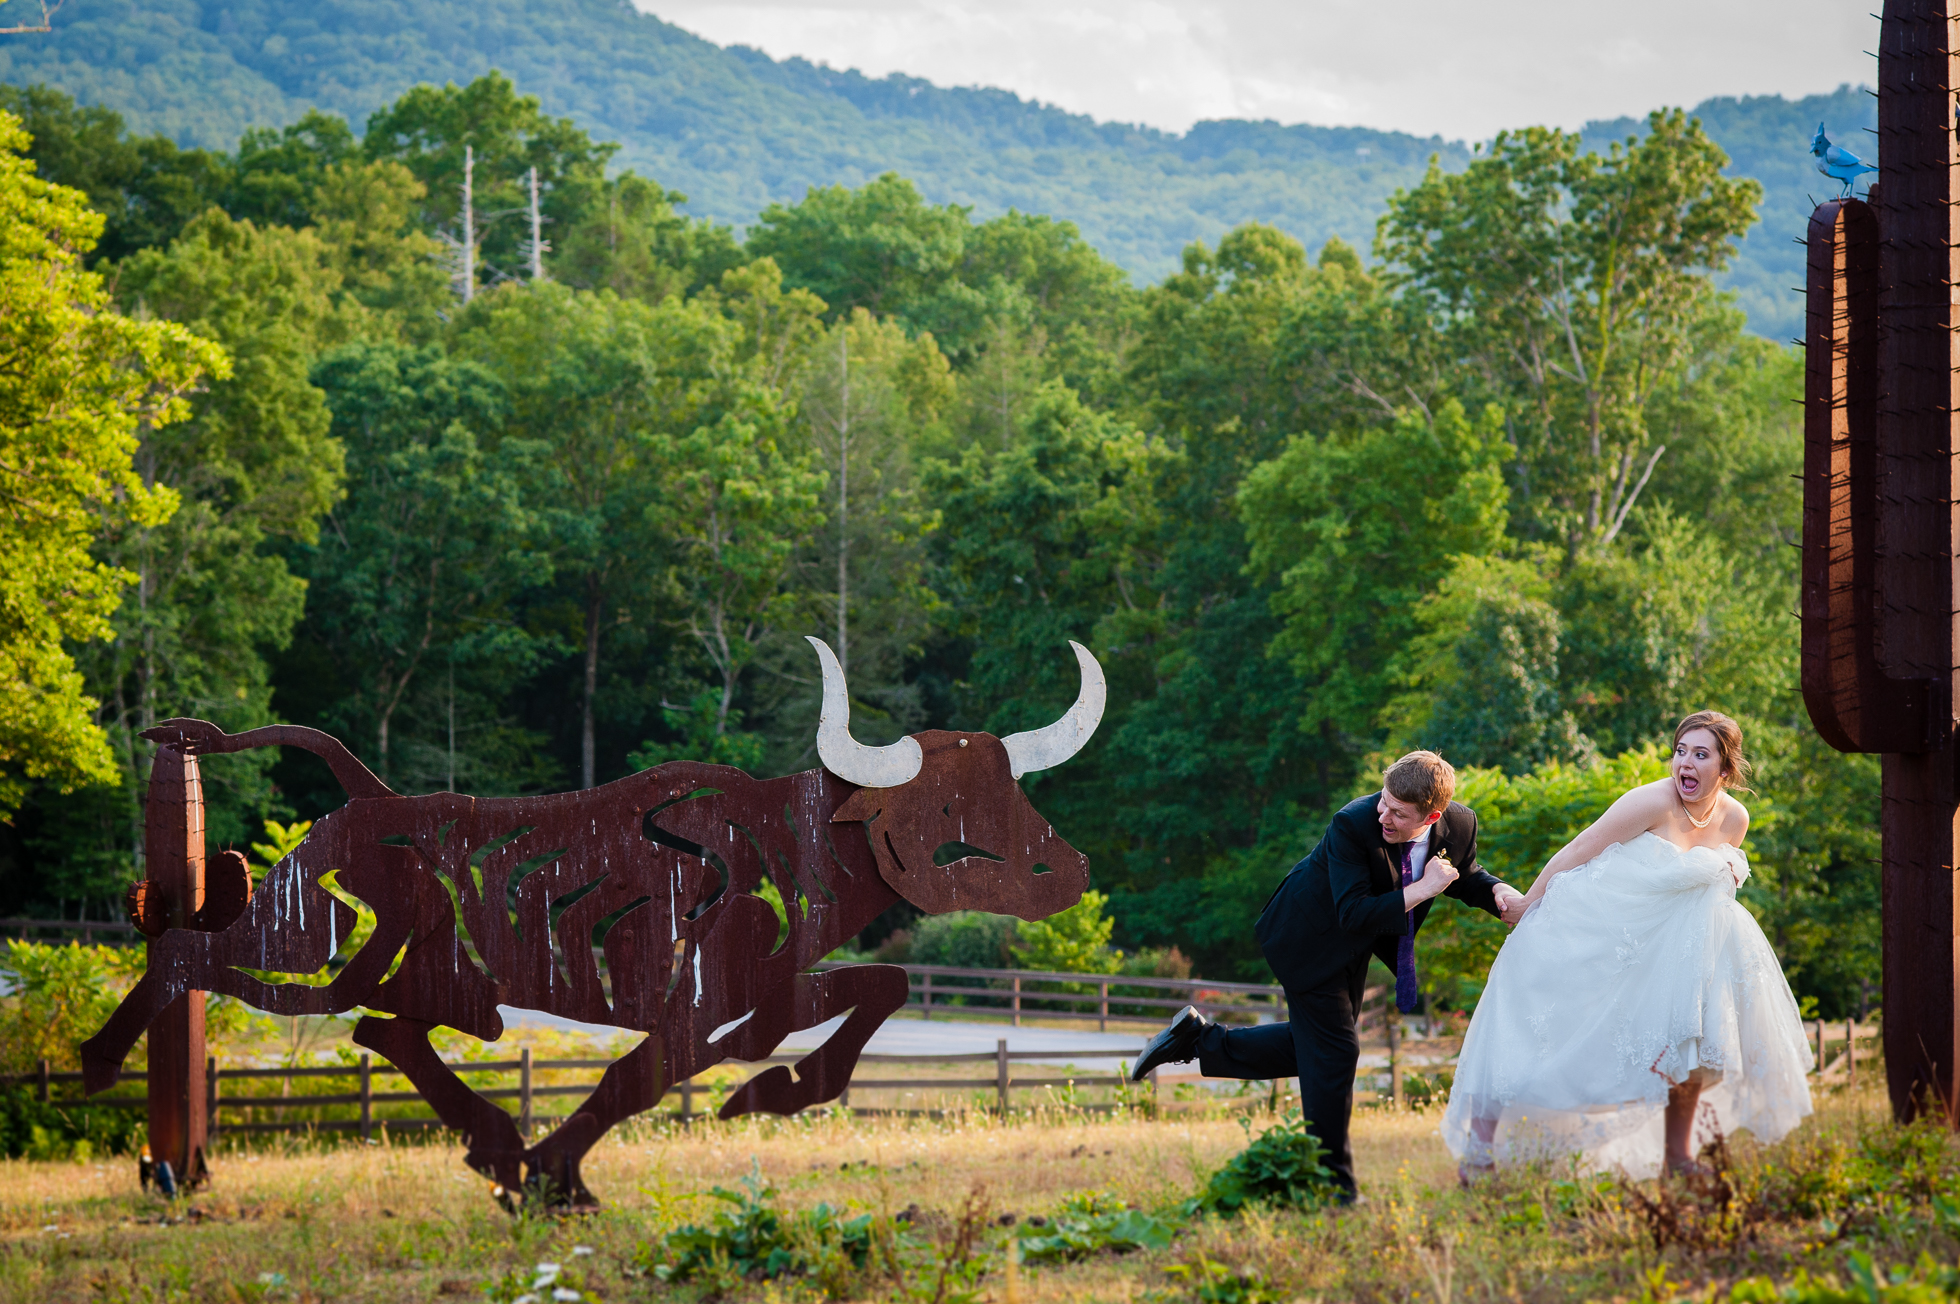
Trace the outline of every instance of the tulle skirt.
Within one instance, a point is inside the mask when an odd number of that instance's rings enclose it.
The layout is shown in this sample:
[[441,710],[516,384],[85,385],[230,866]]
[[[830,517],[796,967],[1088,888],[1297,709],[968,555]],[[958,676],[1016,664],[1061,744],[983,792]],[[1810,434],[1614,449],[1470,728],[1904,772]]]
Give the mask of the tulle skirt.
[[1477,1165],[1576,1156],[1584,1168],[1651,1177],[1663,1161],[1663,1112],[1671,1084],[1697,1081],[1703,1085],[1694,1145],[1742,1129],[1767,1142],[1782,1137],[1812,1111],[1806,1075],[1814,1062],[1794,997],[1762,930],[1734,894],[1747,863],[1735,848],[1681,848],[1656,834],[1644,834],[1560,875],[1507,940],[1491,970],[1459,1059],[1441,1133],[1458,1158]]

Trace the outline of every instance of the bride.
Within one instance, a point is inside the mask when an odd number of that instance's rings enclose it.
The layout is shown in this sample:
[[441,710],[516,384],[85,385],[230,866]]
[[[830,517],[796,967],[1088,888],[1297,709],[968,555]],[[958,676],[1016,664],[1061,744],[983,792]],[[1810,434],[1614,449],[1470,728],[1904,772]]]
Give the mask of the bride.
[[1813,1061],[1795,1001],[1766,938],[1734,893],[1750,871],[1741,850],[1749,813],[1729,792],[1748,776],[1740,727],[1726,715],[1702,710],[1677,725],[1669,777],[1631,790],[1549,861],[1525,897],[1524,915],[1497,957],[1467,1033],[1443,1122],[1443,1136],[1466,1178],[1500,1161],[1577,1154],[1591,1167],[1651,1177],[1664,1159],[1669,1171],[1693,1170],[1699,1143],[1744,1127],[1765,1142],[1782,1137],[1811,1111],[1806,1075]]

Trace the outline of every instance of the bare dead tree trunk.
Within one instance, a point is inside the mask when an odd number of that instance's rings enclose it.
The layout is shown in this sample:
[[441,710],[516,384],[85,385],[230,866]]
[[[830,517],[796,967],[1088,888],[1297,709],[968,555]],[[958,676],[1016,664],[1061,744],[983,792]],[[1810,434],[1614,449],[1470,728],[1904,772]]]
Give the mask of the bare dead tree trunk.
[[474,253],[475,237],[473,195],[473,147],[466,144],[463,184],[461,222],[462,248],[461,297],[466,304],[473,300],[476,270]]
[[848,345],[848,329],[840,327],[839,344],[840,372],[840,401],[837,427],[839,451],[838,511],[839,549],[837,584],[837,656],[848,683],[848,467],[850,424],[850,399]]
[[537,170],[534,165],[529,172],[529,212],[531,236],[530,245],[530,279],[534,282],[544,279],[542,257],[545,247],[541,230],[541,216],[539,200],[539,186]]

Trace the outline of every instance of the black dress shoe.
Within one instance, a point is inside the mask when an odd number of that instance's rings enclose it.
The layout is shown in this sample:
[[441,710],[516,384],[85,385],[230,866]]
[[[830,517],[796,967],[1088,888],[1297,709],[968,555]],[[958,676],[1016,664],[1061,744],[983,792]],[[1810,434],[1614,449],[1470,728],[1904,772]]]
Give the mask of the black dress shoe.
[[1140,1082],[1153,1070],[1164,1064],[1187,1062],[1196,1057],[1198,1040],[1204,1029],[1211,1023],[1193,1007],[1186,1005],[1172,1020],[1169,1025],[1148,1042],[1132,1066],[1130,1073],[1131,1080]]

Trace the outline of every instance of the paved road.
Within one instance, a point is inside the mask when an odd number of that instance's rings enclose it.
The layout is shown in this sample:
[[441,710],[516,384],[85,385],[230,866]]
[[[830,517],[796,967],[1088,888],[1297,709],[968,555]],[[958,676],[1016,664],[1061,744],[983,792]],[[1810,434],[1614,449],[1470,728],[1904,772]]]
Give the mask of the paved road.
[[[1115,1071],[1123,1061],[1133,1058],[1148,1037],[1142,1033],[1104,1033],[1057,1028],[945,1020],[888,1019],[869,1039],[866,1053],[912,1055],[992,1053],[1001,1039],[1007,1040],[1010,1059],[1019,1051],[1104,1051],[1105,1055],[1066,1061],[1081,1069]],[[783,1051],[818,1047],[842,1021],[841,1016],[817,1027],[793,1033],[782,1044]]]
[[[875,1032],[866,1047],[867,1053],[909,1055],[992,1053],[1001,1037],[1008,1041],[1010,1058],[1018,1051],[1101,1051],[1105,1054],[1066,1062],[1083,1069],[1116,1071],[1120,1063],[1134,1057],[1147,1038],[1147,1033],[1104,1033],[1056,1028],[945,1020],[891,1019]],[[549,1028],[606,1037],[620,1035],[620,1029],[582,1023],[537,1011],[499,1006],[508,1027]],[[779,1050],[798,1051],[819,1047],[844,1020],[842,1015],[826,1023],[788,1035]]]
[[[912,1055],[992,1053],[1003,1036],[1008,1041],[1010,1060],[1019,1052],[1062,1050],[1093,1052],[1080,1058],[1063,1061],[1081,1070],[1115,1072],[1139,1051],[1149,1033],[1105,1033],[1056,1028],[939,1019],[893,1018],[881,1026],[868,1041],[866,1053]],[[536,1011],[499,1007],[510,1027],[545,1027],[609,1037],[620,1035],[618,1028],[585,1024]],[[778,1049],[784,1052],[808,1050],[820,1046],[845,1018],[840,1016],[816,1027],[791,1033]],[[1404,1063],[1418,1069],[1447,1062],[1447,1057],[1439,1054],[1408,1054]],[[1359,1067],[1364,1071],[1386,1068],[1387,1056],[1382,1050],[1371,1050],[1363,1053]],[[1196,1065],[1172,1067],[1165,1072],[1195,1073]]]

